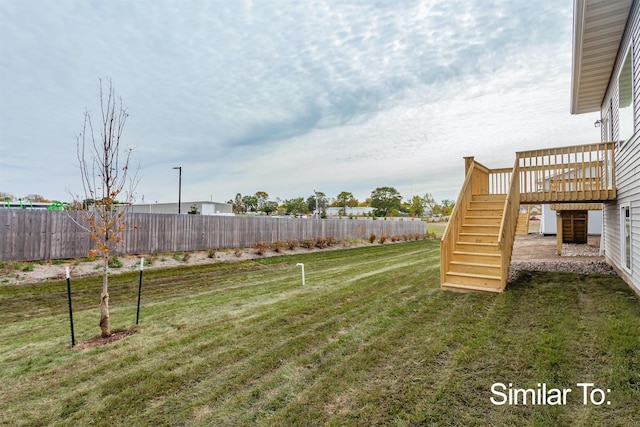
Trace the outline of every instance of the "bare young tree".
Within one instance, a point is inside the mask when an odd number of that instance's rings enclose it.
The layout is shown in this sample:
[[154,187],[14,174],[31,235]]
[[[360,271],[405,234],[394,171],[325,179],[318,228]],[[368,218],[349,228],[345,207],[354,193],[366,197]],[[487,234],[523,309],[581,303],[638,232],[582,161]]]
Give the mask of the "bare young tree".
[[90,251],[90,257],[101,256],[103,264],[103,277],[100,304],[100,327],[103,338],[110,336],[108,278],[109,257],[115,254],[127,225],[125,221],[126,208],[134,201],[134,190],[138,183],[138,169],[130,170],[132,148],[122,148],[122,136],[128,113],[123,107],[121,98],[117,97],[111,80],[107,79],[105,88],[100,78],[99,87],[101,122],[99,131],[95,132],[90,111],[85,111],[82,132],[76,135],[77,155],[85,199],[80,200],[78,196],[74,196],[74,203],[85,207],[81,211],[95,248]]

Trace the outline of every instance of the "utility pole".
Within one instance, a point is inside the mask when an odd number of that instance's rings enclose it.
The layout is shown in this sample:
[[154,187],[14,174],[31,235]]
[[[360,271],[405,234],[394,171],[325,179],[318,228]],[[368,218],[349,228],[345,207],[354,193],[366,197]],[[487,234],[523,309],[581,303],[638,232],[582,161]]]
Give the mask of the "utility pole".
[[173,167],[173,169],[178,169],[179,171],[179,186],[178,205],[178,214],[181,214],[181,175],[182,167],[180,166],[176,167]]

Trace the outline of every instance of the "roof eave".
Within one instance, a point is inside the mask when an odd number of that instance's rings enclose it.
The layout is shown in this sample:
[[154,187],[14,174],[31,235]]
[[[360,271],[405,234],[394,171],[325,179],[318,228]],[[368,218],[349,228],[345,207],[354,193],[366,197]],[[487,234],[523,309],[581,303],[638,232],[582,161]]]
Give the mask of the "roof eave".
[[584,0],[575,0],[574,5],[573,40],[572,46],[573,50],[572,72],[571,89],[571,103],[570,110],[571,114],[579,114],[583,112],[578,108],[579,88],[583,40],[584,18]]
[[606,93],[617,58],[632,6],[634,0],[574,0],[573,40],[572,47],[573,56],[572,61],[570,113],[577,114],[599,111]]

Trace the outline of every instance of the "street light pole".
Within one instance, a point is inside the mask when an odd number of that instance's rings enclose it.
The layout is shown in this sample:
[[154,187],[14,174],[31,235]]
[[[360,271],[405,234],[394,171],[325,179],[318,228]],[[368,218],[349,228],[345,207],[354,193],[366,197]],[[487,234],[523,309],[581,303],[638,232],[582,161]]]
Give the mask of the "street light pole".
[[314,188],[315,202],[315,208],[314,217],[317,217],[318,215],[318,194],[316,190]]
[[176,167],[173,167],[173,169],[178,169],[179,171],[179,187],[178,206],[178,214],[181,214],[181,175],[182,167],[180,166]]

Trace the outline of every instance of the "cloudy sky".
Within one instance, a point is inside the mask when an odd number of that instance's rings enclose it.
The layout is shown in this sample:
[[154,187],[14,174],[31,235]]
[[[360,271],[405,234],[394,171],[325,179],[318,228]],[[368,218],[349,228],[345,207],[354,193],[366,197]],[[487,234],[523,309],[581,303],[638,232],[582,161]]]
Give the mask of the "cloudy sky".
[[489,167],[511,167],[515,151],[599,141],[595,114],[573,116],[569,113],[572,21],[572,0],[402,0],[392,1],[306,0],[180,0],[97,1],[83,0],[0,0],[0,190],[20,197],[34,192],[51,199],[70,200],[69,192],[81,192],[74,136],[81,131],[85,109],[98,114],[98,78],[110,78],[129,113],[123,142],[134,150],[135,161],[140,162],[142,179],[137,188],[137,201],[166,202],[177,200],[178,172],[172,167],[183,166],[183,200],[227,201],[236,195],[265,191],[273,198],[307,197],[316,189],[332,197],[347,190],[363,201],[377,186],[395,186],[405,198],[430,192],[438,200],[455,198],[463,179],[463,156],[471,155]]

